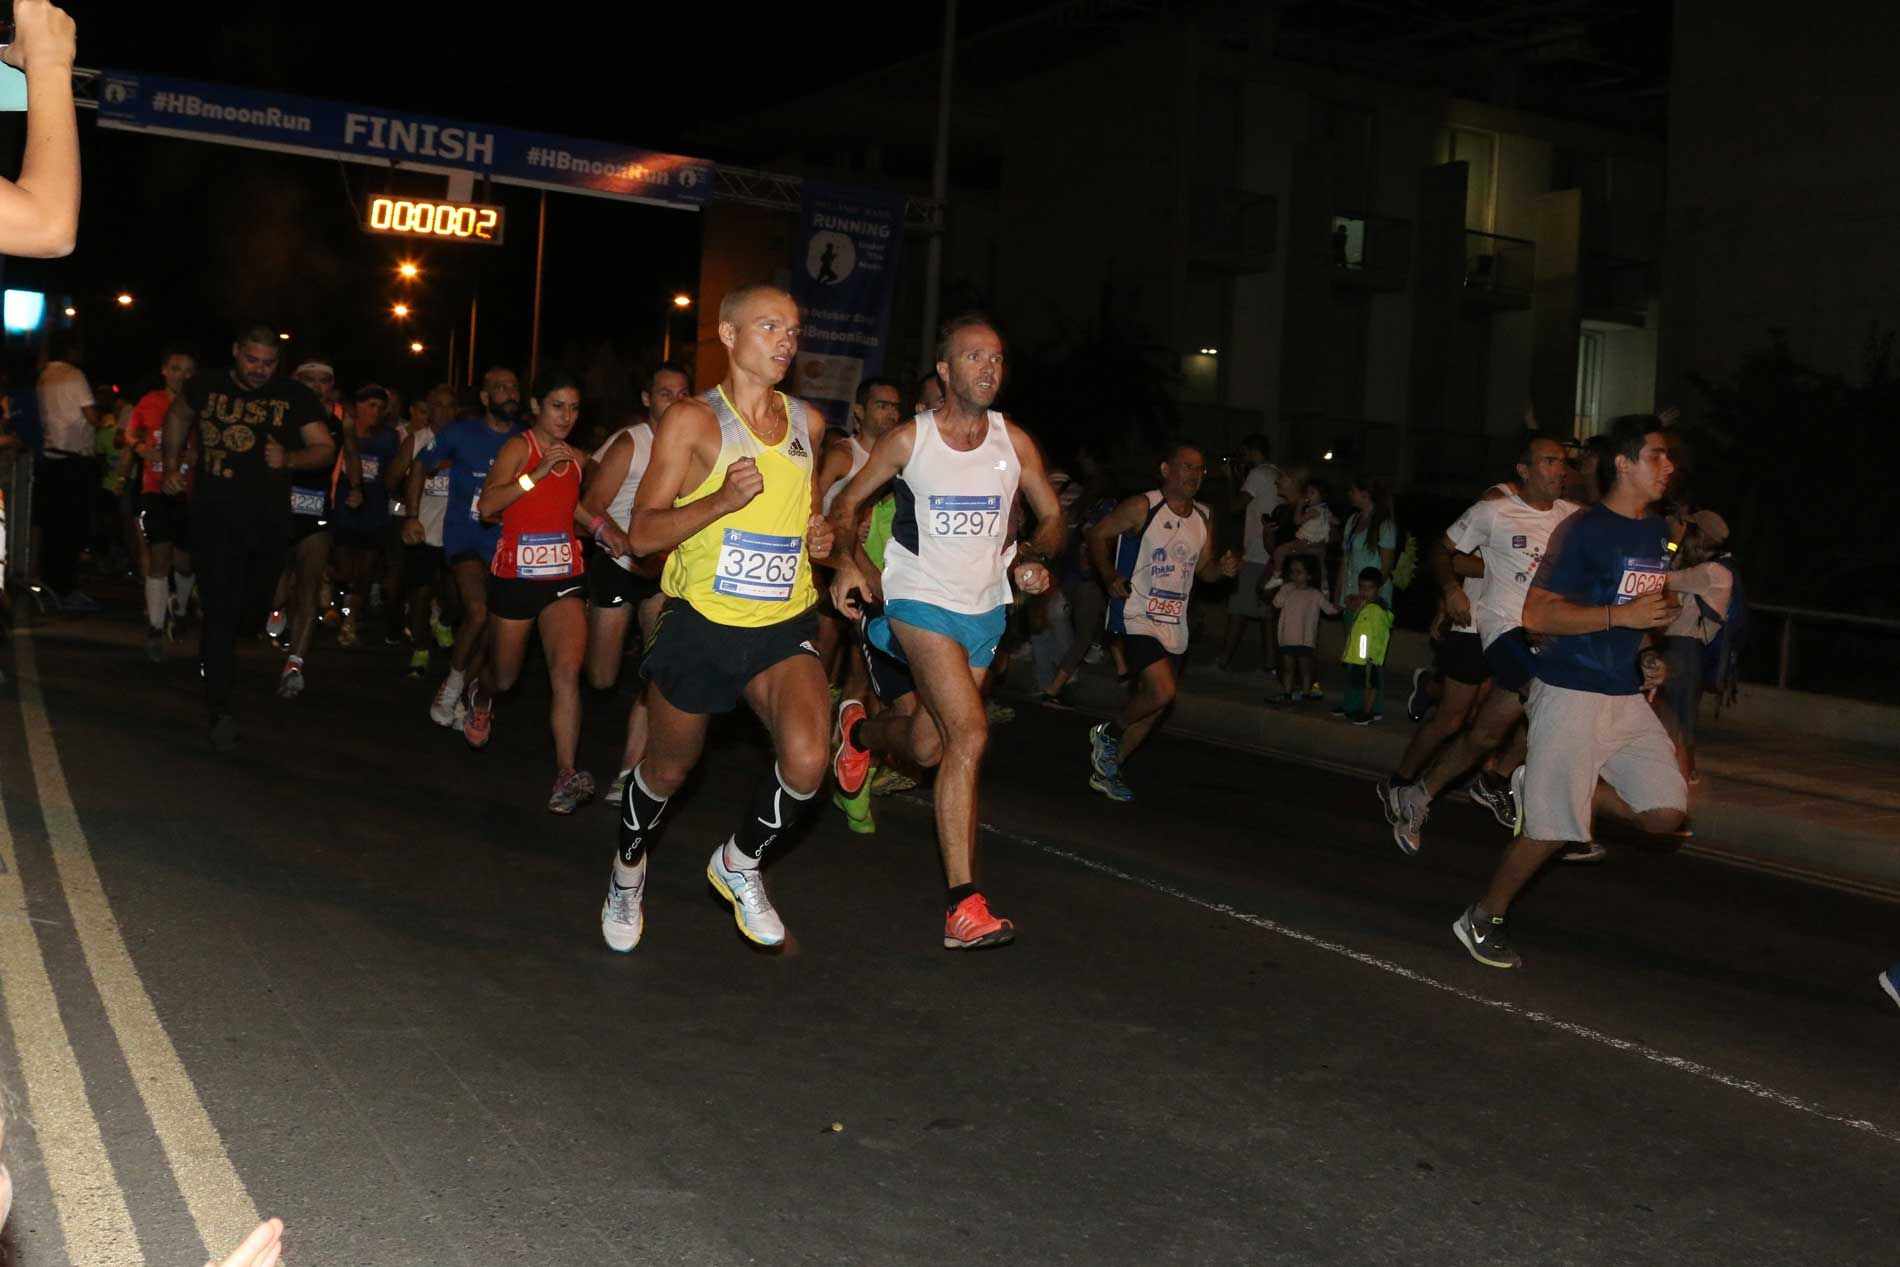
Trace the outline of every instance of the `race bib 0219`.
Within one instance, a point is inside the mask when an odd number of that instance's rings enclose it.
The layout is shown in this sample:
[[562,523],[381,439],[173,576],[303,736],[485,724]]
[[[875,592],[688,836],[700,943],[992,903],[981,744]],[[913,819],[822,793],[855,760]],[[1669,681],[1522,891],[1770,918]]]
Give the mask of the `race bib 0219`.
[[755,533],[728,528],[722,534],[718,565],[712,584],[714,593],[751,601],[788,602],[797,578],[804,538]]
[[925,531],[934,536],[957,538],[994,538],[1001,535],[1002,521],[1001,497],[996,495],[932,495],[928,497]]
[[524,534],[518,538],[516,546],[516,574],[523,579],[564,578],[573,574],[574,556],[574,542],[572,537],[565,533]]

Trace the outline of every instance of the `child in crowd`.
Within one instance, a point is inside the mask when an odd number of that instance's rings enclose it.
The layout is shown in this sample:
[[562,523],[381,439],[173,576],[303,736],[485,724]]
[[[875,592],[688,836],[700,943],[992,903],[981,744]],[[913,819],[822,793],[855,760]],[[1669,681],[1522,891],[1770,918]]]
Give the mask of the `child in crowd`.
[[1315,572],[1324,559],[1333,532],[1333,516],[1324,499],[1324,489],[1318,480],[1303,472],[1283,473],[1283,483],[1289,485],[1288,493],[1297,492],[1297,500],[1289,497],[1295,529],[1292,539],[1275,548],[1272,575],[1265,588],[1270,590],[1279,587],[1288,559],[1305,555],[1314,561]]
[[1315,650],[1319,614],[1338,615],[1339,609],[1313,584],[1317,569],[1310,555],[1294,554],[1284,562],[1284,585],[1275,577],[1276,590],[1272,602],[1279,615],[1277,629],[1281,658],[1282,704],[1296,704],[1310,692],[1317,692]]
[[1347,667],[1347,680],[1340,711],[1355,725],[1368,725],[1382,717],[1382,671],[1394,618],[1381,596],[1385,578],[1378,568],[1366,567],[1359,572],[1357,613],[1349,630],[1341,661]]

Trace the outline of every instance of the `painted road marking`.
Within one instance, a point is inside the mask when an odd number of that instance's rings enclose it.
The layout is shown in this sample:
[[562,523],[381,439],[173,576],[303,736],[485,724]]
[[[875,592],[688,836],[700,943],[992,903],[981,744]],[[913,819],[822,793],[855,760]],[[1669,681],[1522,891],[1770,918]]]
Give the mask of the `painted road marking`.
[[32,925],[36,921],[27,914],[26,898],[0,791],[0,997],[14,1041],[25,1096],[69,1262],[94,1267],[143,1267],[145,1260],[101,1134],[68,1033],[59,1012],[46,962]]
[[[1119,880],[1128,882],[1274,934],[1356,962],[1391,975],[1574,1037],[1643,1059],[1750,1096],[1900,1145],[1900,1130],[1833,1112],[1806,1099],[1715,1068],[1537,1010],[1494,998],[1437,979],[1392,961],[1291,927],[1222,902],[1213,901],[1160,881],[1136,875],[1100,860],[1045,841],[983,823],[981,829],[1001,839],[1032,848]],[[909,794],[899,798],[928,809],[930,803]]]
[[[20,702],[30,759],[50,845],[74,920],[75,931],[110,1024],[193,1219],[208,1250],[240,1243],[257,1225],[260,1217],[151,1002],[113,915],[74,806],[51,729],[38,677],[33,640],[23,635],[15,640]],[[74,1261],[91,1266],[93,1260],[76,1254]]]

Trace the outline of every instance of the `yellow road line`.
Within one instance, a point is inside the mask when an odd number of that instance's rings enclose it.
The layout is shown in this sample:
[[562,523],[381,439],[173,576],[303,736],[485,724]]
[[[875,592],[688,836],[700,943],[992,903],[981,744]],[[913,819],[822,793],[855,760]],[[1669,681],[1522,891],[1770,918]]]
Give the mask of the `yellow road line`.
[[51,729],[38,677],[32,638],[20,636],[15,643],[20,698],[28,749],[48,836],[85,960],[103,1001],[107,1017],[199,1233],[210,1252],[241,1242],[259,1221],[258,1212],[171,1041],[138,974],[106,896],[71,797]]
[[145,1260],[106,1149],[67,1030],[60,1015],[44,956],[29,918],[25,894],[5,814],[4,795],[0,793],[0,995],[12,1033],[25,1095],[69,1262],[94,1267],[143,1267]]

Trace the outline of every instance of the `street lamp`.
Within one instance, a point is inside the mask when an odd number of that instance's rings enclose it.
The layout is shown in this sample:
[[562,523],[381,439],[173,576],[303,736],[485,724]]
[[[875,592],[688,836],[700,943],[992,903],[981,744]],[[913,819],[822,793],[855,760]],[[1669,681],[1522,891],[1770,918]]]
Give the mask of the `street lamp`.
[[289,341],[292,337],[290,332],[284,331],[278,334],[280,341]]
[[397,268],[398,275],[402,280],[409,281],[417,280],[420,272],[418,265],[412,261],[402,261]]
[[412,354],[421,355],[425,350],[425,346],[420,340],[410,341],[409,348]]
[[410,316],[411,311],[410,307],[405,303],[398,302],[393,304],[390,311],[393,316],[399,320],[405,319]]
[[[662,361],[671,361],[672,323],[674,312],[670,311],[666,315],[663,333]],[[690,295],[678,291],[671,298],[672,309],[676,311],[682,311],[691,307],[693,301]]]
[[63,309],[63,314],[68,318],[72,318],[76,317],[77,313],[76,307],[68,306]]
[[116,301],[119,306],[123,308],[130,308],[135,302],[134,296],[128,292],[121,292],[116,297]]

